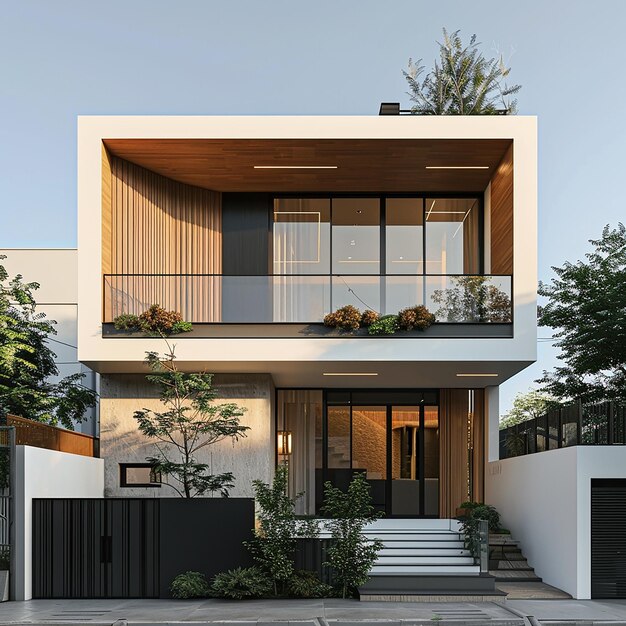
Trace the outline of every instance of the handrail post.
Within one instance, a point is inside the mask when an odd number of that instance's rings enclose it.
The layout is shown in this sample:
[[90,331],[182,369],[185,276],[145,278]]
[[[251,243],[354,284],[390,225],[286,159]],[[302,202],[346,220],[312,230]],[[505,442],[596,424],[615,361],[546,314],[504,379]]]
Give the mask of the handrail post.
[[488,573],[489,569],[489,526],[487,520],[479,520],[480,555],[479,553],[480,565],[480,573],[483,574]]

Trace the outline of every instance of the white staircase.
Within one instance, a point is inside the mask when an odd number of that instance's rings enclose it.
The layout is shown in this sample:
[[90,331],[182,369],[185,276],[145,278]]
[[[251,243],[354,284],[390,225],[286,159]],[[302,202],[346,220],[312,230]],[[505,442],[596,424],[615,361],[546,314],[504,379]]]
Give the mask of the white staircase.
[[382,540],[383,544],[376,563],[370,573],[373,576],[421,575],[479,575],[480,569],[468,551],[464,549],[462,537],[457,520],[423,519],[382,519],[374,522],[366,528],[365,533],[369,538]]
[[383,547],[375,564],[370,571],[370,579],[359,590],[361,600],[374,601],[497,601],[507,594],[495,590],[495,577],[480,572],[480,567],[465,548],[459,522],[455,520],[437,519],[380,519],[367,526],[364,532],[368,537],[382,541]]

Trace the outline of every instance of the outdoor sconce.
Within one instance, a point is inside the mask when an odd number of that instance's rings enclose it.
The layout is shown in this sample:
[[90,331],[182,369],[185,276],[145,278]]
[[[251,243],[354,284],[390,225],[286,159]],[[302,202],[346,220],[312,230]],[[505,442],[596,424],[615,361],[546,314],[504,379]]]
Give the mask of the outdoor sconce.
[[287,456],[292,454],[292,431],[277,431],[277,452],[279,456]]

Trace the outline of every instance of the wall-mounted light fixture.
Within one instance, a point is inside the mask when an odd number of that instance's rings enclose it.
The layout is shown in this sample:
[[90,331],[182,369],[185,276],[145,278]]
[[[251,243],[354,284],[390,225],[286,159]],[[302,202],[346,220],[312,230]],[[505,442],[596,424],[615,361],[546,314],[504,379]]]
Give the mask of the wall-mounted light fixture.
[[338,169],[338,165],[254,165],[253,168],[256,169]]
[[489,169],[489,166],[467,166],[460,165],[456,166],[425,166],[425,169],[430,170],[484,170]]
[[497,377],[500,375],[496,373],[457,373],[456,376],[459,377]]
[[287,456],[292,454],[292,431],[282,431],[277,431],[277,454],[280,456]]

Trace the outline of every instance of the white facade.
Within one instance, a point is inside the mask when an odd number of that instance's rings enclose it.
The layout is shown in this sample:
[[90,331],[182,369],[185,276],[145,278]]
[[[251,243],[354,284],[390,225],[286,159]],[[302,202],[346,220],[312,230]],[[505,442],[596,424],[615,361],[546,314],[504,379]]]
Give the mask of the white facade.
[[15,456],[15,519],[13,523],[15,531],[14,559],[15,565],[14,600],[30,600],[32,595],[32,498],[102,498],[104,493],[104,461],[100,459],[27,446],[17,446]]
[[[10,278],[20,273],[26,282],[37,282],[41,286],[34,294],[37,305],[37,311],[45,313],[48,319],[57,321],[55,327],[57,334],[49,338],[49,345],[56,356],[55,361],[59,371],[58,379],[77,373],[84,373],[83,385],[97,390],[97,374],[79,362],[77,354],[78,336],[78,301],[77,297],[78,287],[78,254],[76,249],[0,249],[0,254],[8,257],[0,262],[6,269]],[[77,425],[74,430],[95,436],[97,429],[97,411],[95,407],[88,411],[85,421]]]
[[626,478],[626,449],[621,446],[575,446],[517,457],[489,463],[486,475],[486,502],[495,506],[501,514],[503,524],[521,544],[524,553],[530,564],[544,581],[561,589],[578,599],[589,599],[591,595],[591,478]]
[[[79,339],[78,359],[100,372],[142,371],[145,351],[162,349],[160,340],[140,338],[111,340],[102,337],[101,233],[102,161],[102,140],[108,138],[157,138],[376,139],[512,139],[514,155],[514,277],[513,281],[514,321],[513,337],[442,339],[424,337],[351,340],[347,338],[217,338],[207,339],[177,338],[176,354],[180,364],[191,369],[209,366],[214,373],[232,373],[244,371],[251,373],[271,373],[277,386],[326,386],[330,380],[322,375],[330,371],[376,372],[378,386],[419,387],[464,387],[469,380],[455,377],[460,371],[496,373],[498,385],[536,359],[536,222],[537,204],[536,119],[532,117],[384,117],[89,117],[79,117],[78,140]],[[369,385],[372,381],[360,380],[357,385]],[[485,380],[476,379],[473,383],[485,384]]]

